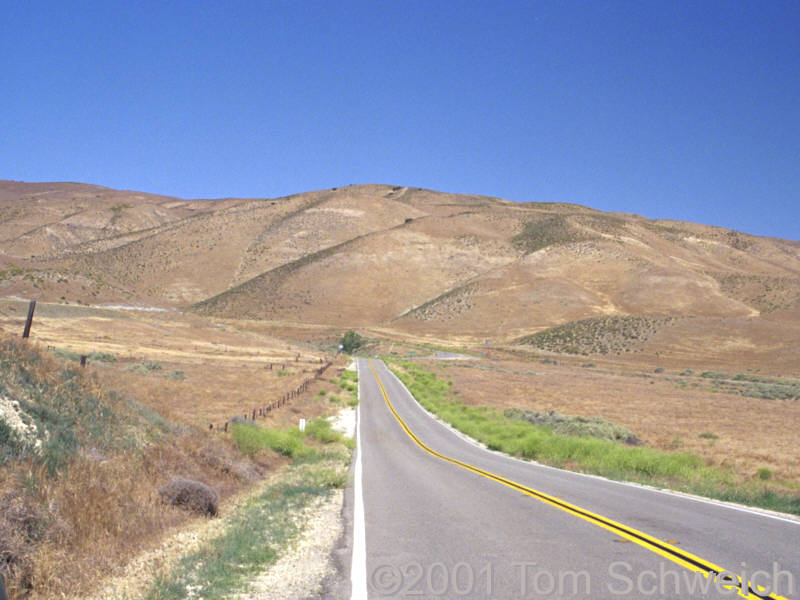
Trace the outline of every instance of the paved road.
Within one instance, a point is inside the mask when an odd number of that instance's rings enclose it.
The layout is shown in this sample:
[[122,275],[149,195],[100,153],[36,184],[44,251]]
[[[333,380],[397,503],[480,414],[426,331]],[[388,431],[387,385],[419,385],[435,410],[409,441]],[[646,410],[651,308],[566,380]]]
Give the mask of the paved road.
[[[645,598],[739,598],[720,578],[702,576],[708,564],[732,571],[746,581],[772,586],[760,592],[779,592],[782,597],[800,598],[800,522],[535,465],[486,451],[458,436],[424,412],[382,361],[359,360],[361,402],[359,426],[361,467],[355,493],[363,498],[366,556],[360,556],[358,514],[354,534],[353,598]],[[432,452],[465,463],[461,466],[436,456]],[[543,499],[530,492],[548,494]],[[757,569],[766,573],[751,576]]]

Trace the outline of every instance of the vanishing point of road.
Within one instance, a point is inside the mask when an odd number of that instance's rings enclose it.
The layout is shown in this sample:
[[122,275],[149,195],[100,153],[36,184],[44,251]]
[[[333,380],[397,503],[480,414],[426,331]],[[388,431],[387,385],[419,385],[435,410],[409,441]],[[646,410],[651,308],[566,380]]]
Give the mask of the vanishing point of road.
[[352,598],[449,598],[513,599],[536,598],[800,598],[800,521],[758,511],[565,471],[511,458],[481,448],[431,417],[381,361],[358,359],[360,394],[357,459],[355,468],[352,576]]

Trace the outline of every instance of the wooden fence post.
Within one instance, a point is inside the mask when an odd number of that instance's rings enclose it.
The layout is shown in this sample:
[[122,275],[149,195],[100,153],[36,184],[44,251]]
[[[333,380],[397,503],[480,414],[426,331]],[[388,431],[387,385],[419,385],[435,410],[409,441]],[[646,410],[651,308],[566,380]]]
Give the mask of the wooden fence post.
[[34,313],[36,304],[36,300],[31,300],[29,304],[28,312],[26,322],[22,336],[23,339],[27,339],[29,337]]
[[8,597],[5,584],[4,578],[1,572],[0,574],[0,600],[9,600]]

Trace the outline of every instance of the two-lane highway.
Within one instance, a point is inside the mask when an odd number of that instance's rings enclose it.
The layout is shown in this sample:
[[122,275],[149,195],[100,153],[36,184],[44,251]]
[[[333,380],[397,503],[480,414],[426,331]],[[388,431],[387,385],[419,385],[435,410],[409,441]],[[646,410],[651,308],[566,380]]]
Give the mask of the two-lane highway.
[[360,397],[352,586],[353,598],[679,598],[753,597],[764,596],[797,598],[800,575],[800,521],[554,469],[489,452],[460,437],[426,413],[382,362],[360,359],[359,363]]

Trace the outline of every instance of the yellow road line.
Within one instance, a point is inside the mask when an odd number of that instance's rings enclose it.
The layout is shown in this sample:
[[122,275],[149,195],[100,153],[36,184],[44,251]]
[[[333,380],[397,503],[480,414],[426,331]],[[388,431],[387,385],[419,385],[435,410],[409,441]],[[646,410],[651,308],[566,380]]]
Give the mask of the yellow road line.
[[774,600],[789,600],[776,594],[763,595],[757,592],[765,590],[762,586],[757,586],[758,590],[754,590],[749,581],[745,587],[739,575],[666,542],[642,532],[562,500],[556,497],[523,485],[470,464],[439,453],[428,446],[417,437],[397,412],[391,402],[376,369],[370,359],[369,364],[378,384],[387,406],[407,435],[422,449],[435,457],[470,471],[532,497],[610,531],[691,571],[700,572],[705,578],[722,576],[726,578],[720,581],[720,586],[728,589],[737,588],[739,597],[755,600],[767,598]]

